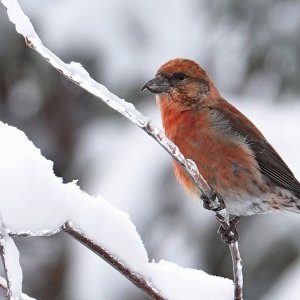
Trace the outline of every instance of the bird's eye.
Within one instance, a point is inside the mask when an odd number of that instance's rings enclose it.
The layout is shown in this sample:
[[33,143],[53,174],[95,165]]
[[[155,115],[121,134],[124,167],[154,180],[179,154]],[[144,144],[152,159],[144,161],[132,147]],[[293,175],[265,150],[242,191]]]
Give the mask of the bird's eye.
[[185,74],[181,72],[177,72],[179,73],[175,73],[172,75],[172,79],[179,80],[180,80],[180,81],[185,79]]

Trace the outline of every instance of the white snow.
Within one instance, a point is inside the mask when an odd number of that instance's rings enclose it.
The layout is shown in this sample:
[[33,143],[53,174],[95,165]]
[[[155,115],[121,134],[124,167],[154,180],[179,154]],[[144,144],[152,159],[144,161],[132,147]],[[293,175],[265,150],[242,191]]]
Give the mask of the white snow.
[[1,140],[5,142],[0,150],[0,167],[2,171],[0,177],[0,202],[2,218],[6,227],[12,232],[36,232],[57,230],[68,220],[72,220],[79,228],[93,239],[114,253],[121,251],[119,258],[127,262],[134,270],[138,271],[144,268],[147,257],[144,247],[134,227],[130,221],[128,215],[114,208],[101,198],[94,198],[85,193],[74,183],[63,184],[62,180],[54,175],[52,168],[53,163],[41,156],[40,152],[27,138],[22,132],[13,127],[0,123],[0,132]]
[[11,22],[15,24],[17,32],[21,34],[25,37],[26,36],[34,38],[39,39],[36,33],[35,32],[30,20],[24,13],[16,0],[0,0],[7,9],[7,13]]
[[[99,197],[95,198],[80,190],[75,182],[64,184],[62,180],[54,175],[52,168],[53,164],[42,156],[39,151],[27,138],[24,133],[15,128],[0,122],[0,135],[3,145],[0,149],[0,204],[2,217],[7,230],[15,232],[40,232],[45,230],[52,231],[58,230],[67,220],[71,220],[78,228],[90,238],[107,249],[127,265],[134,271],[140,273],[146,278],[150,278],[156,287],[162,278],[159,288],[163,294],[169,295],[171,300],[170,288],[171,282],[185,292],[189,291],[189,299],[198,299],[201,294],[206,294],[206,289],[200,290],[195,287],[196,295],[191,291],[191,287],[194,283],[198,286],[204,272],[184,272],[180,275],[179,269],[175,272],[170,272],[167,283],[163,273],[168,272],[169,267],[160,268],[148,263],[148,257],[141,239],[127,214],[115,208],[106,201]],[[222,297],[233,292],[232,281],[211,276],[206,274],[205,282],[211,280],[211,285],[218,285],[218,290],[223,291]],[[8,244],[13,254],[16,258],[12,244]],[[222,299],[216,295],[214,299]],[[173,271],[176,266],[172,265]],[[164,283],[166,281],[166,292]]]
[[152,280],[156,287],[164,291],[164,295],[169,299],[175,300],[194,299],[232,299],[233,296],[232,283],[229,279],[225,280],[222,278],[216,276],[214,277],[202,271],[180,267],[173,263],[162,260],[158,263],[151,263],[150,265]]
[[71,61],[69,65],[69,70],[71,71],[72,75],[71,75],[74,80],[76,80],[76,77],[82,78],[86,80],[88,80],[90,76],[89,75],[89,74],[80,63]]

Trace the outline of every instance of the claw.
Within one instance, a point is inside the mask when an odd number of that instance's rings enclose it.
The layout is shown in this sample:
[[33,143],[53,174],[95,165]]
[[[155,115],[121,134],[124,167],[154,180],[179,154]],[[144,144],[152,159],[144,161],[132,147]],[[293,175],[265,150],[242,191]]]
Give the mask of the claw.
[[[214,211],[219,211],[226,208],[225,204],[221,196],[215,192],[214,192],[209,196],[211,197],[207,197],[205,194],[201,195],[201,199],[203,200],[203,207],[206,209]],[[215,201],[216,199],[217,197],[217,201]]]
[[240,216],[236,216],[229,221],[229,226],[224,227],[224,225],[221,225],[218,230],[218,232],[221,236],[222,239],[224,243],[229,244],[231,244],[239,240],[239,234],[236,228],[236,224],[240,221],[242,217]]

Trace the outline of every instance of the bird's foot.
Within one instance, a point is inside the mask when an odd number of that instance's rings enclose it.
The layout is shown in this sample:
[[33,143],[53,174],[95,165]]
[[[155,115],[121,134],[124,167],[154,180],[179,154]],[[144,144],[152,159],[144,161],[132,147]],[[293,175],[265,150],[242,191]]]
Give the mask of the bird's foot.
[[211,195],[209,197],[203,194],[202,193],[201,198],[203,201],[203,207],[206,209],[214,211],[219,211],[226,208],[224,201],[221,196],[214,191],[213,191]]
[[219,233],[224,243],[229,244],[231,244],[239,240],[239,234],[236,228],[237,223],[241,220],[242,217],[240,216],[236,216],[229,220],[229,225],[225,223],[222,223],[219,228],[218,231],[218,235]]

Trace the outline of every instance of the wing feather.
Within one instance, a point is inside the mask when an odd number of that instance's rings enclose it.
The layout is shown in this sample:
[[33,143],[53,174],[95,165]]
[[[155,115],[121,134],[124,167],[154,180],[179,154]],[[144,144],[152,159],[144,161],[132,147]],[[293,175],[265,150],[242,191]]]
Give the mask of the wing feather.
[[292,172],[277,152],[268,142],[262,134],[250,120],[224,99],[220,99],[217,104],[208,108],[215,111],[222,115],[225,120],[228,121],[233,132],[237,133],[244,137],[247,141],[254,154],[256,160],[263,175],[271,182],[278,186],[286,189],[292,192],[296,197],[300,198],[300,184]]

